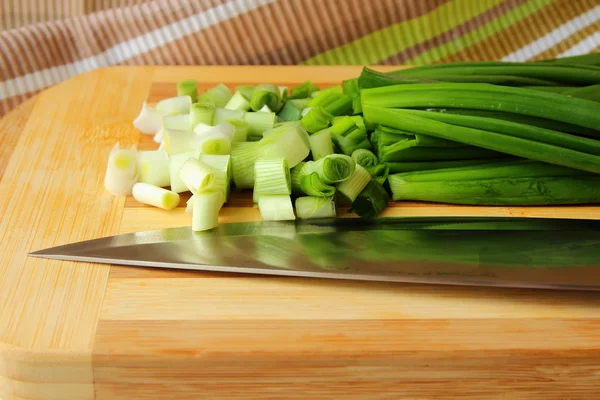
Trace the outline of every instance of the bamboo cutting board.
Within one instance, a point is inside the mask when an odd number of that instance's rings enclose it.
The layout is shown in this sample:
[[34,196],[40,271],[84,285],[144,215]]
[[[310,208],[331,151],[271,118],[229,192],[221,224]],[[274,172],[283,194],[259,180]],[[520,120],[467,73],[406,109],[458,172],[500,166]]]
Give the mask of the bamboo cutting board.
[[[205,88],[221,81],[232,85],[261,82],[293,85],[309,79],[324,87],[359,74],[358,67],[119,67],[97,70],[68,81],[35,97],[0,122],[0,398],[37,400],[106,399],[280,399],[285,398],[338,399],[595,399],[600,385],[600,293],[584,293],[336,281],[152,270],[26,258],[26,252],[56,245],[120,233],[191,224],[182,208],[169,212],[142,206],[130,199],[112,197],[103,190],[102,179],[108,154],[115,141],[148,149],[155,146],[148,136],[141,137],[131,124],[144,100],[154,102],[175,93],[175,81],[196,77]],[[600,219],[600,207],[464,207],[400,203],[386,209],[385,215],[446,215],[559,216]],[[237,196],[222,210],[221,222],[259,220],[249,196]]]

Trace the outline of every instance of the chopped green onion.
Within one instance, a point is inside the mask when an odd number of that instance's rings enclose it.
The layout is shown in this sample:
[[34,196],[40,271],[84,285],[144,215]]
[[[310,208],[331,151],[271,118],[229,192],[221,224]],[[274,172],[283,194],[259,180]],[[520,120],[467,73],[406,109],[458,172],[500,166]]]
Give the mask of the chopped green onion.
[[185,114],[189,113],[192,103],[190,96],[179,96],[176,97],[165,99],[158,102],[156,106],[156,110],[164,116],[169,115],[181,114]]
[[193,195],[192,228],[193,231],[203,231],[215,228],[218,224],[218,217],[219,211],[222,206],[222,198],[219,192],[208,191],[206,192]]
[[211,189],[215,176],[214,170],[210,167],[202,162],[194,158],[190,158],[186,161],[185,161],[179,172],[179,178],[193,194],[197,194],[207,190],[207,189]]
[[262,156],[266,158],[285,158],[290,168],[292,168],[305,159],[310,154],[310,145],[308,139],[308,135],[300,123],[283,125],[266,132],[263,139],[259,143]]
[[155,150],[153,151],[138,151],[137,158],[138,182],[145,183],[160,187],[170,186],[170,162],[168,154],[163,150]]
[[281,120],[288,121],[293,121],[300,120],[302,116],[302,111],[305,107],[300,105],[294,100],[288,100],[284,105],[277,115]]
[[312,92],[311,95],[313,98],[331,94],[342,95],[343,93],[343,89],[341,85],[336,85],[328,88]]
[[312,171],[318,173],[323,183],[330,184],[342,182],[350,178],[354,171],[356,164],[354,160],[350,156],[337,154],[332,154],[318,160],[316,160],[312,166]]
[[254,184],[254,164],[261,156],[261,145],[257,142],[236,142],[232,144],[231,155],[231,165],[234,183],[238,189],[252,188]]
[[331,154],[334,154],[333,141],[332,143],[331,133],[329,129],[324,129],[309,136],[309,141],[313,160],[317,160]]
[[273,221],[296,220],[290,195],[261,195],[258,199],[258,205],[261,217],[264,221]]
[[197,99],[198,91],[198,82],[195,80],[187,80],[178,82],[177,87],[177,96],[190,96],[192,103],[196,103]]
[[255,169],[254,173],[255,179],[253,195],[255,203],[261,195],[270,195],[291,194],[291,185],[290,172],[286,160],[283,158],[274,158],[270,159],[260,158],[255,163]]
[[215,171],[215,179],[213,187],[211,190],[222,190],[224,194],[224,202],[226,202],[229,196],[231,178],[232,174],[230,166],[230,155],[222,155],[200,154],[198,159],[210,167]]
[[[458,167],[462,166],[486,164],[495,163],[499,161],[503,161],[506,160],[501,158],[499,159],[476,159],[460,160],[438,161],[428,161],[406,162],[388,162],[384,163],[389,167],[389,173],[399,173],[416,171],[429,170]],[[510,157],[506,158],[510,160]]]
[[237,120],[228,120],[227,122],[231,124],[234,128],[234,135],[232,139],[232,142],[243,142],[247,141],[249,127],[247,123],[243,121]]
[[330,124],[333,118],[333,116],[327,112],[321,107],[312,107],[308,113],[302,117],[301,121],[304,126],[309,133],[314,133],[323,129],[327,128]]
[[376,166],[379,162],[377,156],[371,151],[367,149],[361,149],[356,150],[352,152],[351,156],[359,166],[360,165],[365,168]]
[[186,202],[186,208],[185,212],[189,214],[191,214],[193,211],[193,204],[195,196],[196,195],[192,195]]
[[197,147],[201,153],[223,155],[230,153],[232,140],[234,135],[235,128],[230,123],[222,123],[214,127],[201,133],[199,136],[199,143]]
[[331,128],[333,142],[343,154],[350,156],[356,149],[371,149],[371,144],[368,138],[364,124],[361,124],[361,119],[357,119],[353,117],[346,116],[335,120]]
[[329,113],[334,116],[346,115],[352,111],[353,103],[352,97],[348,95],[343,95],[333,102],[325,106],[325,110]]
[[302,174],[300,178],[300,184],[302,191],[306,194],[310,196],[323,197],[327,197],[335,195],[335,187],[326,184],[322,181],[317,172],[311,172],[313,173]]
[[390,171],[390,167],[386,164],[382,163],[374,166],[368,167],[365,169],[368,171],[372,178],[378,182],[383,185],[384,183],[387,179]]
[[146,134],[156,134],[162,127],[162,114],[155,109],[149,106],[144,102],[141,109],[139,114],[133,122],[134,127]]
[[259,110],[256,112],[261,112],[272,113],[274,112],[266,105],[264,106]]
[[[291,186],[292,194],[297,195],[303,194],[301,186],[301,177],[305,175],[303,169],[308,163],[312,164],[312,160],[308,162],[301,162],[291,169],[290,176],[291,182]],[[310,170],[310,164],[308,168]]]
[[313,84],[311,81],[306,81],[301,84],[291,89],[288,99],[300,99],[309,97],[312,93],[318,90],[318,87]]
[[352,204],[352,210],[361,217],[366,218],[376,218],[387,205],[389,201],[389,196],[383,185],[374,180],[371,180]]
[[245,117],[246,112],[237,110],[232,110],[221,108],[216,108],[214,114],[212,124],[215,125],[222,123],[227,122],[234,120],[243,121]]
[[350,178],[344,181],[337,186],[337,191],[341,194],[348,200],[353,203],[357,197],[363,190],[371,180],[371,175],[366,169],[359,165],[356,165],[353,173]]
[[191,117],[189,113],[185,114],[169,115],[163,117],[163,128],[166,129],[182,131],[191,131],[192,129],[191,121]]
[[165,149],[170,156],[176,154],[188,152],[196,150],[199,144],[199,138],[196,133],[188,131],[173,130],[163,129],[163,140],[165,144]]
[[171,210],[177,207],[179,203],[179,195],[176,193],[157,186],[152,185],[145,183],[136,183],[132,189],[132,194],[135,200],[141,203],[150,205],[167,210]]
[[341,98],[342,94],[332,93],[326,93],[317,97],[313,97],[307,102],[306,107],[322,107],[324,108],[334,103]]
[[195,103],[191,105],[191,109],[190,113],[191,117],[191,125],[193,130],[198,124],[212,125],[214,118],[215,108],[212,104],[202,103]]
[[260,84],[255,87],[251,98],[250,103],[252,110],[257,111],[261,110],[265,106],[269,107],[270,110],[278,111],[280,105],[279,103],[280,101],[279,88],[272,84]]
[[223,108],[228,103],[232,96],[230,89],[226,86],[222,84],[219,84],[214,87],[199,95],[197,99],[198,103],[209,103],[213,105],[218,108]]
[[299,219],[331,218],[336,217],[336,206],[333,197],[322,197],[306,196],[297,198],[295,202],[296,213]]
[[224,108],[230,110],[249,111],[251,108],[250,103],[246,97],[240,92],[236,91],[235,93],[225,106]]
[[288,92],[288,87],[284,86],[278,86],[281,102],[283,102],[287,101],[289,90]]
[[188,153],[183,153],[172,155],[169,160],[170,161],[169,165],[170,181],[171,191],[178,193],[188,191],[188,188],[180,178],[178,173],[183,165],[188,159],[197,157],[197,152],[186,152]]
[[137,160],[136,162],[137,155],[134,150],[125,149],[121,149],[118,142],[112,149],[109,156],[107,166],[104,182],[105,188],[112,194],[116,196],[126,196],[130,194],[134,185],[138,182]]
[[[164,144],[163,140],[164,132],[163,128],[161,126],[161,129],[160,128],[153,137],[153,141],[157,143]],[[162,126],[162,116],[161,118],[161,124]]]
[[242,120],[248,124],[248,138],[253,137],[258,138],[258,140],[263,137],[263,133],[268,130],[273,128],[275,124],[276,114],[272,113],[254,112],[246,112]]

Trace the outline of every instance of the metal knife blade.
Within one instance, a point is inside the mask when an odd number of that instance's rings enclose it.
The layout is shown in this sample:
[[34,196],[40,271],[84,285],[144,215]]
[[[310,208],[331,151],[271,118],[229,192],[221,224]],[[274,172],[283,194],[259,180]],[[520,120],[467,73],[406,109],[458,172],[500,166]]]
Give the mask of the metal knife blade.
[[192,232],[189,227],[173,228],[120,235],[59,246],[30,253],[31,257],[148,267],[290,276],[378,281],[585,290],[600,290],[600,221],[532,218],[425,217],[420,218],[344,219],[283,222],[223,223],[213,230],[205,232]]

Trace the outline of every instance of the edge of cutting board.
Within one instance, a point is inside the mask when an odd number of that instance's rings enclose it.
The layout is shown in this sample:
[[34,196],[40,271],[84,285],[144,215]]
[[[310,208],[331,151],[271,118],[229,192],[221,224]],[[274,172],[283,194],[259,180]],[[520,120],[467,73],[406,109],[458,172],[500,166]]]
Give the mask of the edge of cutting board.
[[[64,399],[67,392],[72,399],[93,399],[99,396],[95,385],[94,355],[105,371],[110,371],[110,355],[117,351],[137,353],[142,347],[129,349],[126,342],[96,342],[98,324],[103,315],[125,313],[132,309],[116,310],[113,297],[110,310],[103,309],[107,286],[112,278],[117,284],[111,295],[142,287],[153,271],[25,258],[26,252],[55,245],[138,229],[137,221],[153,217],[153,222],[144,226],[188,223],[184,214],[178,213],[173,218],[144,207],[132,207],[128,217],[124,210],[126,199],[105,197],[99,177],[104,168],[105,157],[117,137],[124,144],[138,143],[139,133],[130,125],[142,102],[152,95],[152,82],[173,83],[191,76],[203,76],[203,83],[246,83],[255,79],[295,83],[311,78],[315,83],[326,84],[357,75],[361,67],[112,67],[96,70],[71,79],[41,93],[0,120],[0,192],[6,201],[0,204],[0,319],[0,399]],[[506,290],[402,285],[402,293],[395,293],[391,299],[406,301],[426,311],[442,305],[452,311],[447,299],[475,307],[481,301],[492,316],[497,310],[491,305],[501,299],[515,308],[514,313],[531,317],[543,311],[529,303],[538,301],[555,313],[542,314],[544,318],[555,318],[551,322],[529,323],[513,331],[504,331],[500,323],[491,335],[499,340],[495,350],[510,349],[512,355],[519,353],[501,334],[508,334],[510,340],[526,335],[545,334],[560,336],[551,352],[540,358],[565,360],[561,353],[574,349],[573,358],[591,350],[598,356],[600,339],[592,334],[598,329],[596,310],[600,304],[599,295],[558,292]],[[390,332],[420,341],[421,352],[444,326],[456,335],[454,342],[459,343],[462,329],[488,334],[484,326],[471,326],[469,320],[452,322],[420,320],[417,315],[405,316],[387,308],[386,285],[366,284],[371,290],[359,297],[367,304],[378,305],[389,314],[366,324],[372,332]],[[305,280],[271,280],[288,285],[293,289],[302,288],[306,302],[344,287],[348,296],[361,294],[361,284],[315,282],[304,286]],[[299,350],[332,352],[329,362],[335,364],[334,357],[342,348],[325,344],[337,337],[344,321],[326,323],[321,336],[315,336]],[[171,343],[171,361],[175,362],[187,352],[195,358],[193,338],[185,337],[180,345]],[[299,333],[296,339],[303,340],[312,334],[292,321],[271,322],[271,327]],[[105,339],[128,326],[117,316],[101,327]],[[600,217],[599,207],[570,208],[573,217]],[[543,349],[538,342],[522,343],[523,355],[535,358]],[[161,274],[180,291],[182,273],[165,271]],[[362,337],[348,337],[340,342],[360,346],[369,346],[369,335]],[[531,216],[554,216],[553,208],[527,208]],[[374,352],[380,355],[395,338],[381,336]],[[465,347],[470,353],[488,350],[482,341]],[[240,282],[233,277],[225,292],[234,296]],[[233,208],[226,212],[225,219],[235,220],[241,215]],[[77,207],[62,207],[70,196],[78,198]],[[28,196],[22,199],[7,195],[27,189]],[[594,374],[584,356],[585,371],[581,375],[589,377]],[[428,328],[432,332],[421,338],[418,327]],[[424,213],[437,214],[440,209],[432,205]],[[500,215],[522,215],[523,211],[510,210]],[[69,225],[68,218],[77,218],[81,226]],[[408,204],[401,213],[417,212]],[[147,339],[143,331],[134,330],[141,340]],[[207,285],[217,280],[219,276],[208,276]],[[165,325],[156,326],[157,332],[164,333]],[[299,355],[295,349],[281,347],[286,351]],[[209,342],[217,339],[208,333],[205,337]],[[63,184],[65,180],[72,182],[67,191]],[[240,319],[236,326],[242,330],[245,324]],[[159,361],[161,353],[155,351],[152,356]],[[451,357],[453,349],[446,348],[446,356]],[[412,362],[418,362],[419,355],[412,354]],[[375,67],[381,71],[398,67]],[[574,346],[574,339],[586,341]],[[473,367],[467,363],[462,366],[467,370]],[[554,371],[544,371],[549,376],[554,376]],[[217,328],[223,322],[212,321]],[[68,160],[67,169],[60,161]],[[430,357],[432,353],[426,351],[421,354]],[[236,354],[234,345],[229,357]],[[171,89],[158,87],[158,92]],[[264,338],[255,337],[265,345]],[[450,358],[443,362],[451,366]],[[490,211],[478,208],[483,214]]]

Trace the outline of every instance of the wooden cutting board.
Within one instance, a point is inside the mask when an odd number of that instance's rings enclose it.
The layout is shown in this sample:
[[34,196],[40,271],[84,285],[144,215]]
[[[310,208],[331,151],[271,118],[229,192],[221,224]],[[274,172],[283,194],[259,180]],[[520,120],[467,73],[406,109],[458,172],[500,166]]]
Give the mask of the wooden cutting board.
[[[595,399],[600,385],[600,293],[588,293],[355,282],[166,271],[26,258],[27,252],[56,245],[115,234],[191,224],[182,208],[169,212],[139,205],[130,199],[112,197],[104,191],[102,181],[108,154],[115,141],[150,149],[156,145],[131,126],[144,100],[152,102],[175,94],[175,82],[195,77],[205,88],[221,81],[231,85],[261,82],[292,85],[308,79],[324,87],[360,73],[357,67],[121,67],[95,70],[39,94],[0,121],[0,397],[4,399],[249,399],[309,398],[314,399]],[[385,210],[385,215],[446,215],[559,216],[600,219],[600,207],[467,207],[398,203]],[[221,222],[259,220],[248,196],[237,196],[222,210]]]

